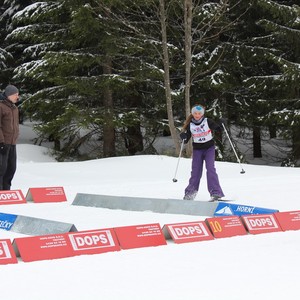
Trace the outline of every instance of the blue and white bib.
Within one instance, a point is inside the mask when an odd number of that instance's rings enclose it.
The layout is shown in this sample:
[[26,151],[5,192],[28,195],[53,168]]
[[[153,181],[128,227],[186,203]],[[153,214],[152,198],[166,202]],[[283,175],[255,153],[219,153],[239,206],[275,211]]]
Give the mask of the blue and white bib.
[[212,133],[210,127],[209,129],[207,118],[206,118],[198,125],[197,125],[191,122],[190,125],[190,129],[194,144],[195,143],[205,143],[213,139]]

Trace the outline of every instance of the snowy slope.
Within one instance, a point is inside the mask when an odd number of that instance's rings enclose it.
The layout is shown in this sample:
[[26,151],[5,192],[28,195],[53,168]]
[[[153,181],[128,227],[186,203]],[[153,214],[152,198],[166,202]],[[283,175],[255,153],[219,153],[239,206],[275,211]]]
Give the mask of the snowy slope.
[[[284,232],[242,236],[195,243],[177,244],[170,242],[165,246],[126,250],[101,254],[27,263],[20,261],[14,265],[4,265],[0,267],[1,285],[1,297],[6,300],[15,299],[29,300],[42,299],[123,299],[129,300],[178,299],[203,299],[207,300],[224,299],[240,300],[265,299],[295,299],[300,296],[298,285],[300,262],[300,231]],[[13,189],[21,189],[25,195],[29,187],[63,186],[69,202],[61,203],[6,205],[0,206],[0,212],[30,216],[75,224],[78,230],[95,229],[151,223],[163,224],[204,220],[204,217],[126,211],[76,206],[70,205],[77,193],[83,193],[161,198],[176,198],[181,199],[190,174],[191,159],[180,159],[177,184],[172,182],[176,165],[178,159],[165,156],[146,156],[120,157],[81,162],[57,163],[47,155],[47,148],[20,143],[18,147],[18,168],[13,184]],[[300,169],[248,165],[244,166],[246,173],[241,176],[239,164],[217,162],[217,168],[223,190],[228,198],[235,198],[237,203],[277,209],[284,211],[300,209]],[[206,181],[204,177],[196,201],[206,201],[209,196],[206,190]],[[17,233],[0,230],[0,238],[13,238],[25,235]]]

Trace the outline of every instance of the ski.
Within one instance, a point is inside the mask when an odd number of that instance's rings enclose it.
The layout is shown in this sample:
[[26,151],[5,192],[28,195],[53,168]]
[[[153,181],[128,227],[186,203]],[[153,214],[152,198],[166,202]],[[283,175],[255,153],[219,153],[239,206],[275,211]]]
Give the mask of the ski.
[[215,200],[211,199],[207,202],[231,202],[235,200],[232,199],[217,199]]

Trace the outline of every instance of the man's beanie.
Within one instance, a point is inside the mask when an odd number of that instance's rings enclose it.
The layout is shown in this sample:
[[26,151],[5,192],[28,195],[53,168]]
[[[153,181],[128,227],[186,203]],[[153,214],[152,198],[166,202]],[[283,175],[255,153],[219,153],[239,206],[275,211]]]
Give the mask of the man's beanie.
[[5,89],[5,91],[4,92],[7,97],[8,97],[15,94],[19,93],[19,90],[13,85],[8,85]]

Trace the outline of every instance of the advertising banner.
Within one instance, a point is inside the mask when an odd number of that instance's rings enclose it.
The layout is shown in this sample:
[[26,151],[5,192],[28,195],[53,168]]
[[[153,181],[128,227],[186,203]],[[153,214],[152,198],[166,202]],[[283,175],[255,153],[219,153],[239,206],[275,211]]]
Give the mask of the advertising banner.
[[21,190],[2,190],[4,191],[0,191],[0,205],[13,204],[19,204],[26,203],[26,199],[25,199],[23,194]]
[[238,216],[228,216],[224,217],[206,218],[206,222],[210,228],[215,238],[219,238],[230,237],[240,235],[246,235],[247,231],[245,227]]
[[266,233],[271,232],[275,232],[282,231],[282,230],[274,215],[272,214],[268,214],[270,215],[256,215],[242,216],[241,218],[245,225],[249,233],[254,234]]
[[120,227],[114,228],[121,247],[123,249],[127,249],[143,247],[166,245],[166,241],[163,234],[160,226],[157,222],[153,224],[149,224],[130,226]]
[[101,229],[97,230],[83,231],[67,234],[70,241],[75,255],[88,254],[94,254],[107,252],[112,251],[117,251],[121,250],[115,233],[113,229]]
[[8,239],[1,239],[0,242],[0,264],[14,264],[18,262],[10,240]]
[[283,231],[290,230],[300,230],[300,211],[290,211],[286,212],[279,212],[274,214],[280,225]]
[[179,223],[171,224],[167,224],[163,226],[163,232],[165,236],[166,240],[167,239],[173,238],[172,239],[175,243],[179,243],[196,242],[206,240],[210,240],[214,239],[212,235],[204,221],[199,221],[197,222]]
[[13,246],[17,256],[21,256],[21,257],[24,262],[28,262],[42,260],[61,258],[67,257],[74,256],[73,250],[70,241],[67,237],[67,234],[55,234],[53,235],[49,235],[29,237],[19,238],[14,239]]
[[29,188],[29,189],[26,195],[26,200],[28,201],[32,201],[36,203],[53,202],[62,202],[67,201],[65,193],[63,187],[40,187],[38,188]]
[[223,202],[219,202],[219,203],[214,213],[214,216],[223,216],[236,215],[238,216],[256,214],[271,214],[279,211],[275,209],[264,208],[251,206],[245,205],[235,204]]
[[5,230],[10,231],[10,230],[14,224],[17,218],[17,215],[2,213],[0,213],[0,229],[1,229]]

